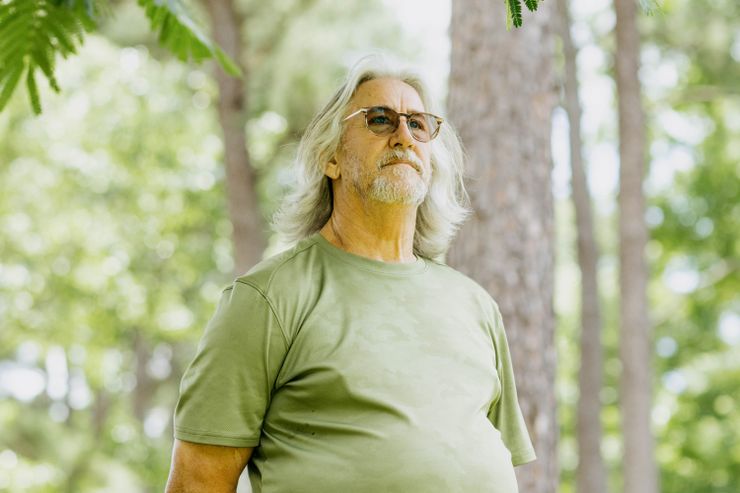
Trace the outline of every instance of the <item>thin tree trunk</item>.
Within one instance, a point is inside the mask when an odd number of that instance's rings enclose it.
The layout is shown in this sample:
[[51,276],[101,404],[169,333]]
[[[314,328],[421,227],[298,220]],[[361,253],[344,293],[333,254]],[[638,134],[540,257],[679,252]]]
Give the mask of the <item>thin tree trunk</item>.
[[63,485],[59,490],[68,493],[75,493],[81,491],[80,484],[89,473],[92,460],[95,456],[101,445],[101,441],[100,437],[104,436],[104,429],[108,418],[112,400],[105,390],[101,388],[96,390],[90,417],[92,430],[91,439],[81,438],[88,442],[85,446],[81,447],[81,451],[70,464],[67,464],[66,472]]
[[155,385],[148,373],[147,368],[151,354],[150,348],[140,328],[134,328],[133,340],[133,344],[135,359],[135,367],[136,385],[133,391],[132,401],[133,413],[138,423],[143,424],[149,409]]
[[555,98],[552,66],[551,2],[544,2],[536,14],[525,18],[523,29],[505,30],[505,4],[496,5],[486,0],[454,0],[452,6],[451,35],[452,51],[448,106],[451,120],[458,128],[469,157],[467,184],[475,214],[462,229],[448,257],[449,263],[474,278],[493,295],[501,308],[512,352],[520,404],[539,458],[534,463],[516,468],[520,491],[530,493],[556,492],[558,482],[555,383],[555,361],[553,297],[554,246],[550,143],[551,113]]
[[581,111],[578,95],[579,86],[577,77],[576,52],[570,33],[571,22],[567,0],[557,0],[564,57],[564,85],[565,107],[570,121],[570,147],[573,203],[575,207],[578,260],[581,273],[581,364],[579,374],[579,395],[576,424],[579,462],[576,473],[576,491],[580,493],[607,492],[606,475],[601,450],[602,429],[600,393],[603,381],[603,353],[601,341],[601,331],[602,327],[597,276],[598,251],[594,236],[591,205],[582,156],[581,127]]
[[643,178],[645,167],[646,137],[639,78],[640,39],[636,24],[637,4],[635,0],[615,0],[616,22],[616,76],[619,117],[620,182],[619,201],[620,275],[620,357],[622,364],[620,391],[624,445],[624,492],[629,493],[657,493],[659,480],[653,453],[654,443],[650,425],[652,376],[651,367],[651,341],[646,294],[647,274],[644,252],[647,240],[647,230],[644,220]]
[[215,67],[215,74],[219,89],[219,117],[223,132],[229,214],[233,228],[234,274],[239,276],[260,260],[266,244],[262,220],[254,187],[256,179],[248,154],[245,134],[246,110],[246,74],[245,65],[242,60],[242,17],[233,0],[203,0],[210,15],[214,39],[224,50],[242,69],[245,74],[243,80],[227,75],[219,65]]

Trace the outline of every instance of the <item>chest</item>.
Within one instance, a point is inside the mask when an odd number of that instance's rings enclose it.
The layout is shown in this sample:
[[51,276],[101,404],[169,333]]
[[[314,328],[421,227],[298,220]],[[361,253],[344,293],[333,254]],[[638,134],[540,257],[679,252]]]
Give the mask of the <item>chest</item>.
[[458,292],[446,292],[443,286],[411,286],[390,281],[386,285],[364,290],[361,284],[344,284],[328,287],[305,317],[296,332],[281,372],[279,384],[314,391],[325,399],[341,401],[359,395],[381,396],[390,395],[412,403],[434,402],[455,399],[461,402],[473,400],[483,406],[499,391],[500,385],[496,371],[495,355],[484,317],[473,301]]

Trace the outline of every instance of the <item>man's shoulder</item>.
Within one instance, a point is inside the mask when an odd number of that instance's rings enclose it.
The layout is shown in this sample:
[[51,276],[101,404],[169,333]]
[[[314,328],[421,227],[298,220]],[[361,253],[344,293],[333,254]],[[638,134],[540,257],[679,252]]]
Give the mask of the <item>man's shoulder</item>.
[[489,296],[488,292],[475,280],[467,275],[444,262],[440,260],[425,259],[431,267],[431,271],[435,273],[439,277],[443,279],[447,282],[453,283],[458,287],[467,289],[481,295]]
[[498,305],[493,295],[477,281],[468,275],[439,260],[429,260],[430,270],[436,278],[433,282],[445,284],[444,285],[449,293],[455,292],[459,296],[475,300],[475,304],[489,316],[495,316],[495,312],[499,310]]
[[250,285],[264,294],[270,291],[278,284],[280,289],[285,289],[291,287],[299,287],[301,279],[305,279],[312,261],[310,251],[315,244],[310,237],[299,241],[293,246],[268,257],[259,262],[242,275],[237,277],[235,281]]

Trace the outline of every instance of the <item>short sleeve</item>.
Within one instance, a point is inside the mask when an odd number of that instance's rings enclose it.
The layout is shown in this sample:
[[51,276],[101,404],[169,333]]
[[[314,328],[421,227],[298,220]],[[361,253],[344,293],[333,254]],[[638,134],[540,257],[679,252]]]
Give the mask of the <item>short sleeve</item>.
[[536,459],[535,453],[518,401],[513,369],[508,345],[501,315],[498,306],[494,306],[495,313],[494,338],[497,371],[501,382],[501,392],[499,398],[493,402],[488,414],[489,419],[497,430],[501,433],[502,440],[509,450],[512,457],[512,462],[514,466],[530,462]]
[[177,439],[198,443],[239,447],[253,447],[259,444],[263,419],[269,405],[276,377],[287,351],[287,343],[281,327],[267,299],[255,286],[237,280],[232,286],[224,290],[215,314],[208,323],[198,346],[197,353],[183,376],[180,386],[180,396],[175,409],[174,434]]

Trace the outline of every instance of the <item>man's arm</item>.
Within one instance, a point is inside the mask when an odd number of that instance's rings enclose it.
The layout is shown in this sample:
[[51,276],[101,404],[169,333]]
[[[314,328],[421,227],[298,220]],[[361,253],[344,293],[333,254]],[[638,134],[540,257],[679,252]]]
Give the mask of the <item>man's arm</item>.
[[176,439],[173,450],[171,467],[165,493],[235,493],[239,477],[251,456],[253,448],[242,448],[192,443]]

